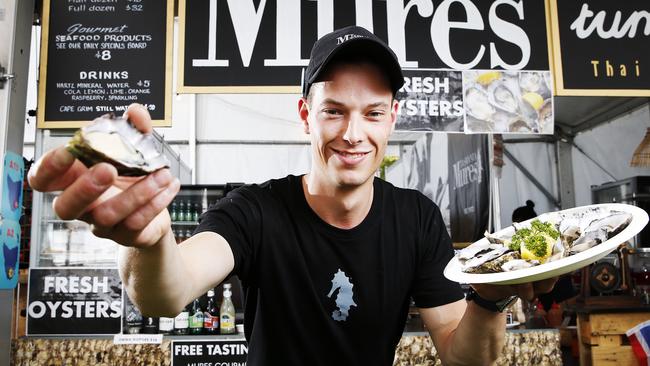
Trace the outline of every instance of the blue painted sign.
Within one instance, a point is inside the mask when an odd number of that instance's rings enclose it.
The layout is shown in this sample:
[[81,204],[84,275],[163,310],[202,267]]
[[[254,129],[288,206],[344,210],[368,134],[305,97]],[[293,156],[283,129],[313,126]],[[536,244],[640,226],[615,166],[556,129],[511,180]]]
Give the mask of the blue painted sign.
[[22,213],[22,193],[24,174],[24,164],[22,156],[9,151],[7,151],[5,155],[3,173],[3,181],[2,204],[1,212],[3,220],[10,220],[18,222]]
[[16,287],[18,280],[18,265],[20,253],[20,244],[21,228],[19,222],[22,212],[22,199],[24,172],[24,164],[22,156],[7,150],[4,160],[2,187],[2,192],[0,218],[0,272],[0,289],[12,289]]
[[0,289],[13,289],[17,285],[18,277],[18,266],[20,250],[20,241],[21,229],[18,222],[11,220],[4,220],[0,226],[0,246],[2,247],[0,251],[0,265],[1,269],[0,278]]

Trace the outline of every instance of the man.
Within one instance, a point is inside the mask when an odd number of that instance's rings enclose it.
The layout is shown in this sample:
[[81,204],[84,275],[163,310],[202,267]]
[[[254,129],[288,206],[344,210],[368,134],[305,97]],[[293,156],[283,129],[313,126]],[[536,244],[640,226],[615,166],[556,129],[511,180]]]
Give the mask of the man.
[[[236,190],[202,215],[196,234],[178,246],[174,241],[166,208],[180,187],[166,169],[137,181],[125,181],[106,163],[86,169],[63,149],[55,149],[41,158],[29,175],[30,185],[41,191],[64,190],[54,203],[55,212],[63,219],[79,218],[92,224],[95,234],[120,242],[120,272],[131,299],[147,314],[174,316],[189,302],[224,280],[230,273],[238,274],[247,289],[245,321],[246,336],[249,342],[249,365],[391,365],[404,325],[411,296],[413,297],[444,364],[489,364],[497,358],[503,343],[506,317],[499,311],[515,293],[529,298],[537,291],[548,291],[553,282],[512,286],[476,286],[467,303],[458,285],[445,279],[441,271],[454,253],[438,208],[417,191],[398,189],[374,177],[396,120],[398,104],[393,97],[404,81],[394,53],[380,40],[362,27],[346,27],[322,37],[314,46],[304,80],[303,96],[298,103],[299,117],[311,140],[312,170],[302,177],[291,176]],[[128,109],[127,115],[144,133],[151,130],[149,114],[136,104]]]

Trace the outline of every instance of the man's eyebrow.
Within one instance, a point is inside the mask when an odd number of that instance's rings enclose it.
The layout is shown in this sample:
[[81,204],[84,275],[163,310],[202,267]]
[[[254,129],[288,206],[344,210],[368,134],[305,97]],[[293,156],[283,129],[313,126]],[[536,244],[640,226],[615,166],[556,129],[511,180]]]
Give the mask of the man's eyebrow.
[[344,103],[331,98],[327,98],[322,101],[321,105],[330,104],[336,105],[339,106],[344,106]]
[[385,107],[383,108],[389,107],[389,104],[385,102],[375,102],[377,103],[372,103],[368,105],[368,108],[370,108]]

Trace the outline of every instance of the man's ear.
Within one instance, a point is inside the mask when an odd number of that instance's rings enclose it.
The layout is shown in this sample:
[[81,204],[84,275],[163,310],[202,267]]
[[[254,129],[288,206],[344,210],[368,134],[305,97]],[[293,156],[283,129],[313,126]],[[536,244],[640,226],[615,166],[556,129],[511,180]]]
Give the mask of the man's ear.
[[301,97],[298,101],[298,108],[299,116],[303,125],[304,132],[309,135],[309,124],[308,120],[309,114],[309,104],[305,97]]

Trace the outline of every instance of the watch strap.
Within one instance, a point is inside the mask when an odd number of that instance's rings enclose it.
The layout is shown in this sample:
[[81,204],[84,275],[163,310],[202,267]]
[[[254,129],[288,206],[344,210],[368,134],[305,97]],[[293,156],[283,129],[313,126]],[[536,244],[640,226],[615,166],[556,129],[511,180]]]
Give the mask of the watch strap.
[[466,300],[475,302],[476,304],[485,309],[494,312],[502,312],[512,303],[517,299],[516,295],[509,296],[505,298],[499,300],[493,301],[482,298],[471,286],[466,297]]

